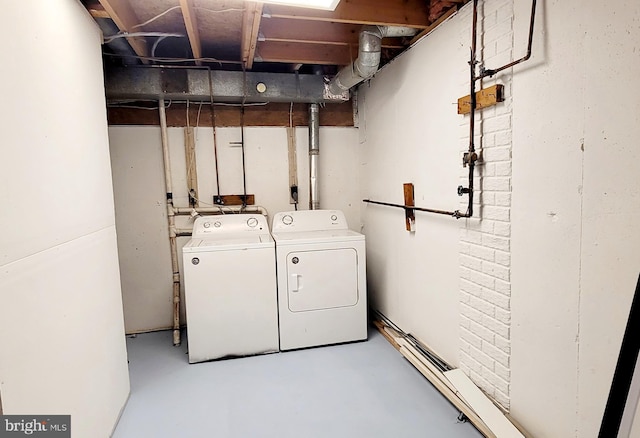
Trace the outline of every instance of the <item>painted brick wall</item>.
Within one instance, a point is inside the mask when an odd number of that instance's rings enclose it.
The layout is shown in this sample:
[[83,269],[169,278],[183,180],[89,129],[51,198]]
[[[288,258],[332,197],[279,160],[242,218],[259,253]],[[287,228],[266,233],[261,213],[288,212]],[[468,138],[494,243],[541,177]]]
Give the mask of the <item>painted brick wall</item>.
[[[511,193],[512,85],[511,72],[508,70],[494,78],[484,80],[476,89],[489,87],[497,83],[504,85],[505,102],[476,113],[475,146],[482,156],[476,168],[474,218],[461,221],[460,228],[460,368],[490,396],[508,410],[510,402],[511,311],[510,307],[511,285],[510,279]],[[511,61],[514,55],[513,0],[490,0],[480,3],[478,13],[478,53],[479,67],[494,68]],[[468,150],[469,132],[469,116],[460,117],[460,142],[461,152]],[[462,169],[460,184],[467,187],[468,169]],[[465,29],[462,41],[471,41],[471,29]],[[463,89],[467,95],[469,86],[467,73]],[[461,212],[465,209],[466,197],[462,197]],[[465,10],[471,22],[471,7]]]

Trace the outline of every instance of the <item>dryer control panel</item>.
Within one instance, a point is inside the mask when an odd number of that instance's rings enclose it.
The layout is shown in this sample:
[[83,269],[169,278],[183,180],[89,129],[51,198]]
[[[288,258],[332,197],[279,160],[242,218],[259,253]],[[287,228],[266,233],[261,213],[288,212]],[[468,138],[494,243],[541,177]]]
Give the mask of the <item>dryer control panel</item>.
[[265,217],[260,214],[230,214],[198,217],[194,223],[192,236],[195,238],[225,234],[235,234],[249,232],[268,233],[268,225]]
[[349,228],[344,213],[339,210],[306,210],[304,211],[297,211],[281,212],[276,214],[273,219],[272,232],[276,233],[287,232],[321,231],[332,230],[345,230]]

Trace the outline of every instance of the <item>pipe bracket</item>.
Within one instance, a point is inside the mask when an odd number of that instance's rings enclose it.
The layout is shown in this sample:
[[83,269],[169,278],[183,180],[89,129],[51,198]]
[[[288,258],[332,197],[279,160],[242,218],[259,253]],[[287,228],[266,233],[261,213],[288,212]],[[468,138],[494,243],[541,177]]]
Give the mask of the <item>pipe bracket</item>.
[[463,155],[462,163],[463,161],[463,167],[467,167],[467,165],[471,165],[475,163],[478,159],[478,154],[475,152],[465,152]]

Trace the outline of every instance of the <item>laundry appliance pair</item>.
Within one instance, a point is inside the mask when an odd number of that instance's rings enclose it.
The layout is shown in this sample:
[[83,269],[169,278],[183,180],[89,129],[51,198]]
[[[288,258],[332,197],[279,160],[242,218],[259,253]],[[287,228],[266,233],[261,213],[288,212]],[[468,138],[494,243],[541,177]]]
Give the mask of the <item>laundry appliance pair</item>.
[[277,213],[274,217],[271,235],[265,216],[258,214],[229,214],[196,218],[192,238],[183,248],[183,254],[189,362],[193,363],[233,356],[243,356],[367,339],[367,318],[365,240],[362,234],[349,230],[343,212],[335,210],[309,210]]

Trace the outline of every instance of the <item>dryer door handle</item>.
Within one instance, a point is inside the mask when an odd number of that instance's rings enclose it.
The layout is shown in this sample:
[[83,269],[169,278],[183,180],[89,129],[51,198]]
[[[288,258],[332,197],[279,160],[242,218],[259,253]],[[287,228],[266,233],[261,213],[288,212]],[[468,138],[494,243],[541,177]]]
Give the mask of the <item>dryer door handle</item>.
[[298,292],[302,289],[301,280],[302,275],[298,274],[291,274],[290,277],[290,282],[289,287],[290,291],[294,292]]

